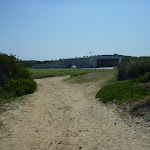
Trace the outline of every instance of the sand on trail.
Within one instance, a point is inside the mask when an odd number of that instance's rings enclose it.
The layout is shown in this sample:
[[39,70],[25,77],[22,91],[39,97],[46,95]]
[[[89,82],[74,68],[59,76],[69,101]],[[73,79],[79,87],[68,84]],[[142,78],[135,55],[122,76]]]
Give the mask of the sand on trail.
[[[0,147],[1,150],[69,150],[76,150],[80,149],[87,150],[146,150],[150,149],[149,137],[145,136],[138,124],[133,124],[131,126],[118,116],[114,111],[115,106],[111,106],[110,108],[102,103],[97,99],[95,99],[95,93],[99,90],[101,83],[97,83],[91,84],[92,83],[80,84],[69,84],[61,80],[69,77],[58,77],[41,79],[37,79],[38,87],[38,91],[25,97],[29,103],[19,107],[18,110],[14,110],[3,114],[2,115],[1,119],[8,128],[11,134],[10,136],[4,136],[5,133],[3,133],[3,137],[0,141],[1,142]],[[17,120],[11,118],[12,113],[14,117],[16,115]]]

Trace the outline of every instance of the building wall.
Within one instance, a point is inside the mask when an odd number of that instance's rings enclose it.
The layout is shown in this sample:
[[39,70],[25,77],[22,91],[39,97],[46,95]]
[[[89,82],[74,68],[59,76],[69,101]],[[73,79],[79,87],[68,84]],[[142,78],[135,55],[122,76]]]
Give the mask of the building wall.
[[119,56],[109,55],[99,55],[101,56],[96,56],[86,57],[78,58],[62,59],[62,60],[58,62],[60,63],[52,64],[36,64],[32,66],[36,69],[48,69],[52,68],[50,69],[57,68],[70,68],[74,65],[76,65],[79,69],[80,67],[83,68],[90,68],[105,67],[116,66],[122,61],[123,57]]
[[118,65],[118,59],[97,59],[97,67],[113,67]]
[[71,68],[71,66],[76,65],[78,67],[83,67],[81,68],[87,67],[85,68],[89,67],[89,58],[72,58],[70,59],[65,59],[61,60],[61,64],[66,68]]
[[89,57],[89,67],[92,68],[96,68],[97,66],[96,57]]
[[[105,67],[110,66],[116,66],[122,61],[122,57],[118,56],[108,55],[104,56],[94,56],[83,58],[85,57],[81,58],[77,58],[63,59],[61,62],[62,65],[66,68],[70,68],[71,66],[76,65],[77,67],[88,68],[104,67],[107,66]],[[101,66],[99,62],[100,62],[101,60],[102,64]]]
[[[114,56],[108,55],[110,56],[107,55],[105,56],[93,56],[89,57],[89,66],[90,68],[103,67],[112,66],[116,66],[122,61],[122,57],[118,56]],[[98,63],[100,61],[104,62],[102,66],[99,66]],[[117,60],[117,64],[116,62]]]

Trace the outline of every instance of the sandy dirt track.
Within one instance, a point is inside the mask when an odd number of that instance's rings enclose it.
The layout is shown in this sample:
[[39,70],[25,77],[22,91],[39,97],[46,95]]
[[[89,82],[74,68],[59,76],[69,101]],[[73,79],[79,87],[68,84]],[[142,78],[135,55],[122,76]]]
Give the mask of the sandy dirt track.
[[[9,136],[5,136],[6,133],[1,132],[0,149],[3,150],[72,150],[76,150],[80,149],[87,150],[150,150],[150,139],[147,132],[143,130],[139,124],[132,124],[131,126],[118,116],[114,111],[115,106],[111,106],[109,107],[103,104],[94,97],[99,88],[102,83],[92,84],[87,83],[85,84],[69,84],[62,81],[64,79],[68,77],[55,77],[53,78],[37,79],[38,87],[38,91],[33,94],[24,97],[28,102],[26,105],[22,106],[15,110],[6,112],[2,114],[1,119],[9,130],[11,135]],[[147,127],[148,130],[150,127]]]

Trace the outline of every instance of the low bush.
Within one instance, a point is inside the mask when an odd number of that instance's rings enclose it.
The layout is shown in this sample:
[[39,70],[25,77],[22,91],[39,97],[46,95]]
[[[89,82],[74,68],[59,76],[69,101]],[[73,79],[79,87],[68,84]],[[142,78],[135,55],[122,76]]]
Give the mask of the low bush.
[[36,91],[37,87],[37,83],[32,79],[12,79],[8,80],[5,84],[4,89],[9,92],[12,93],[13,93],[18,96],[20,96],[26,94],[30,94]]
[[150,81],[150,72],[146,72],[148,73],[144,73],[146,74],[135,79],[130,80],[130,81],[138,83],[145,83]]
[[[21,95],[33,93],[37,88],[37,85],[35,81],[31,78],[31,74],[30,71],[25,68],[23,64],[19,62],[19,59],[12,55],[8,56],[10,55],[0,53],[0,86],[1,90],[6,90],[6,96],[10,94],[7,94],[8,93],[13,94],[19,96]],[[3,97],[4,94],[2,95],[0,95],[0,98]]]
[[8,56],[9,55],[0,53],[0,86],[4,86],[5,82],[10,79],[12,78],[15,79],[21,78],[26,79],[30,78],[31,74],[30,74],[29,70],[26,69],[23,64],[19,62],[19,61],[16,57],[12,55]]
[[145,75],[138,78],[126,81],[119,82],[111,85],[109,85],[103,88],[97,93],[96,98],[99,98],[105,103],[109,101],[114,101],[112,100],[121,101],[126,101],[130,99],[141,99],[145,97],[150,94],[149,93],[148,90],[144,87],[139,84],[141,83],[148,82],[150,79],[150,73],[145,74]]
[[118,72],[117,77],[118,75],[118,80],[122,80],[133,79],[145,74],[146,72],[150,72],[150,57],[138,57],[140,58],[135,58],[125,59],[117,66],[118,70]]

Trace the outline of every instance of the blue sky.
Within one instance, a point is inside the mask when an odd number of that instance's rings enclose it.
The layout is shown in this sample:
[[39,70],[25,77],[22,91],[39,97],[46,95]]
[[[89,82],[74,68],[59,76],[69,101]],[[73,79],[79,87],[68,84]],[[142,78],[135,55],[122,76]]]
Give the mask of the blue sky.
[[140,56],[150,56],[150,0],[0,0],[0,52],[9,54],[11,53],[24,60],[49,60],[63,58],[78,57],[90,55],[95,55],[112,54],[116,53],[125,55]]

